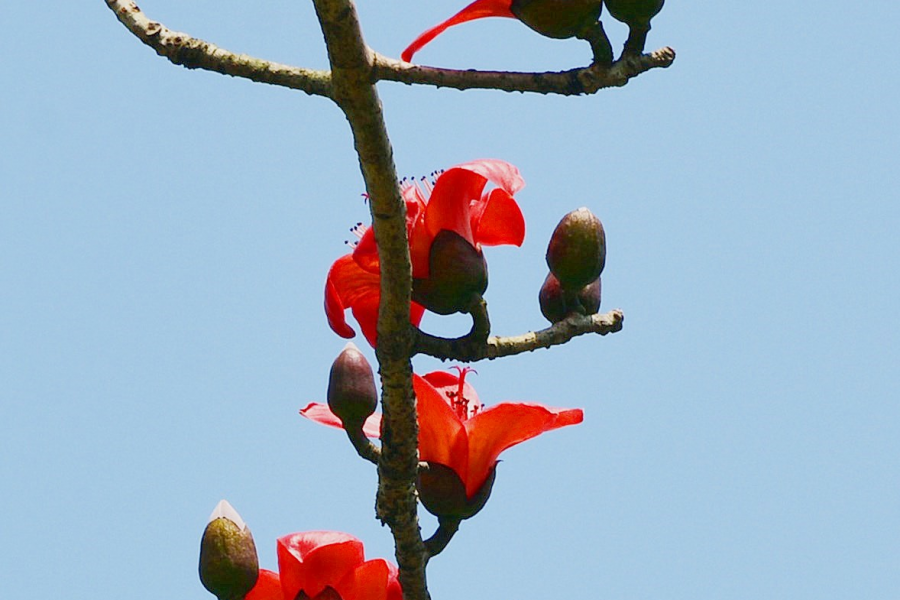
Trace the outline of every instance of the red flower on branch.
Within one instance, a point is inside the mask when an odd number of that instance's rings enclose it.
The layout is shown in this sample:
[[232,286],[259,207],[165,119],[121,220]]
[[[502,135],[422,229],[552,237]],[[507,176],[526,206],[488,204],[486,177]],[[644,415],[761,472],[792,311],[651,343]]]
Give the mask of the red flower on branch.
[[246,596],[246,600],[402,600],[402,592],[398,577],[398,570],[393,564],[383,559],[364,560],[363,543],[351,535],[335,532],[306,532],[293,534],[279,538],[277,548],[279,573],[260,569],[260,576],[253,590]]
[[[458,478],[464,497],[455,500],[455,508],[471,514],[459,515],[465,518],[480,509],[489,494],[498,457],[506,449],[551,430],[583,422],[583,411],[579,409],[549,408],[538,404],[505,402],[484,409],[474,389],[465,379],[470,368],[461,368],[457,374],[439,370],[423,376],[414,375],[413,383],[417,401],[419,432],[419,458],[434,467],[437,474],[448,469]],[[311,404],[299,412],[304,416],[325,425],[341,427],[340,420],[332,415],[325,404]],[[380,414],[371,416],[365,430],[367,436],[378,437]],[[448,490],[452,485],[443,480],[441,490]],[[423,496],[423,501],[431,511],[427,498]]]
[[[463,164],[439,173],[433,184],[423,179],[420,183],[404,182],[401,189],[407,212],[407,229],[414,282],[411,321],[415,326],[419,323],[425,308],[441,314],[450,314],[464,309],[472,294],[482,294],[487,284],[481,245],[522,244],[525,232],[524,218],[513,196],[524,184],[518,170],[508,162],[486,159]],[[334,262],[326,278],[325,309],[329,324],[334,331],[346,339],[356,334],[346,321],[344,311],[350,308],[368,341],[375,347],[378,310],[380,299],[380,265],[374,231],[368,227],[358,226],[355,230],[360,238],[353,251]],[[496,186],[486,191],[489,182]]]

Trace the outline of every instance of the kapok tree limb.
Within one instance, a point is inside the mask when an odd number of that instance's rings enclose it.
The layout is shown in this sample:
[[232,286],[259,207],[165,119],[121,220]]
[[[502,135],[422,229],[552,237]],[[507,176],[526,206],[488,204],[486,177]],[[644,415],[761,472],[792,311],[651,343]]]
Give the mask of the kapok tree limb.
[[396,553],[405,600],[429,600],[425,579],[426,551],[419,531],[415,485],[418,465],[417,450],[418,433],[411,361],[413,339],[410,327],[411,269],[405,219],[405,205],[400,194],[391,146],[388,138],[380,100],[372,76],[372,55],[363,39],[354,5],[350,0],[313,0],[324,36],[332,71],[332,97],[344,112],[350,124],[366,188],[380,263],[381,292],[376,351],[382,383],[383,416],[381,438],[381,454],[378,467],[379,483],[376,505],[377,515],[390,527],[395,540]]
[[515,336],[503,337],[491,336],[484,343],[467,336],[455,339],[445,339],[416,330],[416,352],[446,360],[454,360],[464,362],[471,362],[508,356],[564,344],[576,336],[592,333],[603,335],[620,331],[623,327],[624,315],[621,310],[614,310],[607,313],[588,316],[578,314],[574,314],[546,329]]
[[608,68],[596,64],[588,67],[559,72],[545,72],[541,73],[464,70],[446,69],[416,65],[376,54],[374,64],[374,79],[460,89],[492,89],[511,92],[528,92],[569,95],[592,94],[604,88],[624,86],[631,79],[651,69],[669,67],[675,59],[675,51],[668,47],[649,53],[636,56],[625,55]]
[[330,74],[325,71],[309,70],[272,62],[242,54],[236,54],[184,33],[173,31],[161,24],[148,18],[132,0],[105,0],[110,9],[114,11],[120,22],[140,40],[173,63],[191,69],[202,69],[302,91],[312,95],[331,96]]

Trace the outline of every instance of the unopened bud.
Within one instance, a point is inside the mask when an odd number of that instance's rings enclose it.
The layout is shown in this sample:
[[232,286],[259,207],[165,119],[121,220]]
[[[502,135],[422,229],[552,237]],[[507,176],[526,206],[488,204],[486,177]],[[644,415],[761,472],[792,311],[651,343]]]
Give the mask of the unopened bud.
[[365,357],[353,343],[348,343],[333,363],[330,372],[327,394],[327,402],[331,411],[340,418],[347,431],[360,429],[367,418],[374,413],[377,406],[378,396],[372,367]]
[[597,23],[602,11],[602,0],[513,0],[510,6],[512,13],[523,23],[540,34],[553,38],[568,38],[576,36]]
[[490,496],[496,473],[496,464],[491,470],[487,478],[478,491],[470,499],[466,495],[465,485],[457,473],[447,466],[429,461],[427,469],[421,469],[417,478],[417,490],[423,506],[432,514],[440,518],[466,519],[472,517],[483,508]]
[[429,277],[413,280],[412,299],[436,314],[447,315],[459,312],[467,312],[472,303],[486,291],[488,283],[487,266],[482,253],[464,238],[454,231],[445,229],[440,231],[433,240],[429,258]]
[[629,35],[624,48],[624,53],[636,55],[642,53],[644,49],[647,35],[651,28],[650,21],[663,8],[664,0],[605,0],[608,11],[613,18],[627,24],[629,28]]
[[216,507],[202,536],[199,563],[199,573],[200,579],[205,588],[221,600],[242,600],[255,585],[259,575],[258,557],[252,534],[238,514],[227,501],[222,500]]
[[539,302],[541,311],[545,318],[552,323],[556,323],[564,319],[573,312],[586,315],[596,314],[599,310],[601,298],[601,285],[600,278],[578,291],[562,290],[558,279],[550,272],[545,279],[539,293]]
[[595,281],[600,275],[605,265],[606,253],[605,233],[601,221],[586,208],[581,208],[565,215],[554,230],[549,243],[546,258],[550,270],[559,281],[562,288],[566,290],[579,290]]
[[629,25],[642,24],[648,24],[652,18],[662,9],[665,0],[605,0],[606,7],[611,16],[617,20]]

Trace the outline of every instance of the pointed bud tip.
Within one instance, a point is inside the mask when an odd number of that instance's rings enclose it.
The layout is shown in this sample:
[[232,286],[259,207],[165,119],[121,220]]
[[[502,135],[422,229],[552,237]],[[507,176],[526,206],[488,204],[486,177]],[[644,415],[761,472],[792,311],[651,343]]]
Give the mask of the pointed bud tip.
[[239,530],[244,531],[247,527],[245,523],[238,513],[230,504],[227,500],[223,499],[218,503],[210,516],[209,523],[219,518],[224,518],[229,520],[237,526]]

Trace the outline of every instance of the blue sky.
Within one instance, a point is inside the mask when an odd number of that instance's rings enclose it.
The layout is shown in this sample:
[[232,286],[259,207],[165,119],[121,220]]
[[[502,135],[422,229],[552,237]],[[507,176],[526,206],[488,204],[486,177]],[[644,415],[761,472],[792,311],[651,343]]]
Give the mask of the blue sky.
[[[602,309],[623,308],[626,328],[612,337],[582,337],[563,347],[480,365],[471,380],[485,402],[516,400],[585,408],[584,424],[548,434],[505,453],[491,500],[428,569],[433,598],[599,597],[621,600],[894,599],[900,586],[900,317],[898,172],[900,83],[889,56],[900,11],[894,3],[874,2],[863,10],[834,2],[753,5],[671,1],[655,21],[647,46],[672,45],[679,55],[672,69],[649,72],[624,87],[581,98],[441,90],[384,83],[379,86],[400,175],[419,175],[476,158],[495,156],[519,166],[528,186],[517,195],[529,228],[523,248],[488,248],[491,281],[487,296],[495,334],[514,334],[544,326],[537,305],[547,238],[563,213],[587,205],[603,220],[609,240]],[[3,3],[0,195],[0,585],[8,598],[207,598],[196,576],[198,544],[208,514],[224,496],[253,529],[263,566],[275,568],[275,537],[295,531],[333,528],[361,537],[371,557],[392,555],[390,535],[373,518],[375,475],[337,432],[302,420],[296,410],[324,398],[328,367],[345,342],[328,330],[321,307],[324,276],[356,221],[366,221],[362,184],[346,121],[330,102],[287,90],[173,66],[131,37],[100,0],[47,6],[38,2]],[[300,66],[324,67],[324,48],[309,2],[143,1],[150,17],[229,49]],[[513,20],[491,19],[452,29],[417,55],[422,63],[461,68],[566,70],[589,61],[586,43],[543,39]],[[394,57],[421,31],[459,9],[461,2],[359,3],[368,43]],[[466,330],[465,320],[430,317],[423,327],[447,334]],[[625,29],[612,22],[606,27],[618,47]],[[426,373],[440,364],[419,356],[415,368]]]

